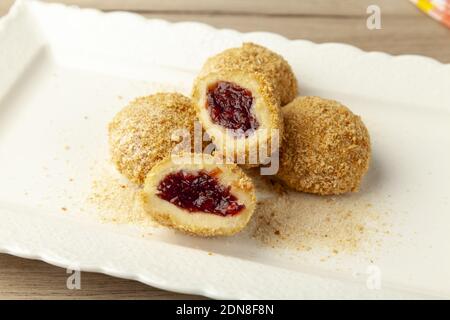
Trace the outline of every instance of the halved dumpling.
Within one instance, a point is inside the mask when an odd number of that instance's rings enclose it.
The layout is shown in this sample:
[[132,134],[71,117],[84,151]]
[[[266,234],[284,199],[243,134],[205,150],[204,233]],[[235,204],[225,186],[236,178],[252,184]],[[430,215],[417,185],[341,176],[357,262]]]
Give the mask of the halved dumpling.
[[[234,159],[240,164],[260,164],[267,160],[259,155],[270,156],[276,146],[272,146],[272,140],[276,134],[276,139],[282,136],[283,121],[279,107],[289,102],[297,95],[297,81],[288,63],[279,55],[261,46],[250,43],[244,43],[242,47],[228,49],[208,59],[202,69],[194,84],[192,98],[197,110],[198,117],[205,129],[213,140],[217,150],[228,159]],[[249,158],[252,151],[263,148],[262,152],[254,158]],[[246,155],[244,163],[236,159]]]
[[250,178],[235,164],[216,164],[214,158],[208,155],[184,155],[184,161],[176,161],[170,158],[165,159],[152,168],[145,181],[143,193],[144,207],[148,214],[161,224],[193,234],[203,236],[232,235],[243,229],[247,224],[255,208],[255,193],[253,184]]

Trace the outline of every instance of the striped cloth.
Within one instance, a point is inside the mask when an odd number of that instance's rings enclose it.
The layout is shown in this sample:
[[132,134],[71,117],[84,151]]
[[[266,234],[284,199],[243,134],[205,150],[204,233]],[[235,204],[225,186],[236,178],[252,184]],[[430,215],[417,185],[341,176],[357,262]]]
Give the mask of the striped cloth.
[[450,0],[409,0],[412,2],[421,10],[436,20],[440,22],[449,28],[450,28]]

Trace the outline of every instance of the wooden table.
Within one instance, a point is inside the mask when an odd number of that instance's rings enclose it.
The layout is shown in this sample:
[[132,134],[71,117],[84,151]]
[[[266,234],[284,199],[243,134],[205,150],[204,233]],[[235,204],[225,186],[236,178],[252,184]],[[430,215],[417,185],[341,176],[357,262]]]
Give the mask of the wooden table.
[[[368,51],[382,51],[394,54],[420,54],[429,56],[445,63],[450,63],[450,30],[439,24],[420,12],[407,0],[245,0],[208,0],[173,0],[169,1],[147,0],[65,0],[60,2],[101,9],[106,11],[123,10],[135,12],[150,18],[159,18],[175,21],[193,20],[207,23],[220,28],[230,28],[242,31],[269,31],[281,34],[292,39],[307,39],[317,42],[342,42],[354,45]],[[164,291],[135,282],[92,273],[81,273],[82,290],[68,290],[66,286],[67,275],[66,270],[52,266],[42,262],[23,259],[0,253],[0,299],[34,298],[79,299],[174,299],[201,298],[196,296],[184,295]],[[370,4],[376,4],[381,8],[382,30],[368,30],[366,26],[367,15],[366,10]],[[0,16],[6,13],[13,0],[0,0]]]

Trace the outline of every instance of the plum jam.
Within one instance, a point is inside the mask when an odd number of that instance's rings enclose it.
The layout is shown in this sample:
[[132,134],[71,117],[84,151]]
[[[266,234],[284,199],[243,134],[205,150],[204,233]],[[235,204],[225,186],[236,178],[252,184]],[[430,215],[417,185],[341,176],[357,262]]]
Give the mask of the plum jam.
[[206,106],[208,110],[213,123],[220,125],[228,129],[234,130],[238,134],[244,134],[247,136],[259,127],[259,123],[252,112],[253,100],[252,92],[231,82],[219,81],[218,82],[208,87]]
[[230,193],[230,187],[226,187],[219,183],[218,179],[214,176],[214,172],[209,173],[203,170],[194,173],[181,170],[170,174],[161,180],[157,188],[158,192],[156,196],[190,212],[202,212],[214,214],[222,216],[236,215],[245,208],[245,205],[239,204],[236,197]]

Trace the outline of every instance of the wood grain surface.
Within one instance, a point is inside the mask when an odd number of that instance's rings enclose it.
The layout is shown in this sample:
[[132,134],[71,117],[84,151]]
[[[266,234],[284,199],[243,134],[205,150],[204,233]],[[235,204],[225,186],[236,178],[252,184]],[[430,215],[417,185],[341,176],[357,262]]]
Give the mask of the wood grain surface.
[[[316,42],[342,42],[354,45],[368,51],[382,51],[394,54],[419,54],[429,56],[445,63],[450,63],[450,30],[423,14],[407,0],[238,0],[173,0],[169,1],[149,0],[65,0],[48,2],[58,2],[110,11],[123,10],[135,12],[150,18],[160,18],[172,21],[198,21],[210,24],[219,28],[230,28],[242,31],[268,31],[278,33],[290,39],[307,39]],[[66,282],[69,275],[65,270],[42,262],[23,259],[0,253],[0,299],[175,299],[197,299],[202,297],[167,292],[135,282],[93,273],[81,273],[81,290],[67,290]],[[366,26],[367,7],[373,4],[380,6],[381,10],[382,30],[368,30]],[[6,14],[13,0],[0,0],[0,16]]]

